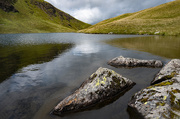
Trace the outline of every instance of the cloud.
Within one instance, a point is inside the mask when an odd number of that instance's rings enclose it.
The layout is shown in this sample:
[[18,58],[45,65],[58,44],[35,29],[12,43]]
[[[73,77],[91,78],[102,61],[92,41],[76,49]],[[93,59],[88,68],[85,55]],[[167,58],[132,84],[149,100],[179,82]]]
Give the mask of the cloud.
[[78,19],[87,23],[94,24],[103,20],[117,16],[125,13],[129,13],[134,12],[152,7],[168,2],[173,1],[173,0],[132,0],[91,0],[44,0],[50,3],[59,9],[69,14]]
[[99,17],[101,17],[101,10],[100,12],[98,8],[85,8],[83,9],[79,9],[72,12],[72,14],[74,17],[87,23],[95,23],[99,21]]

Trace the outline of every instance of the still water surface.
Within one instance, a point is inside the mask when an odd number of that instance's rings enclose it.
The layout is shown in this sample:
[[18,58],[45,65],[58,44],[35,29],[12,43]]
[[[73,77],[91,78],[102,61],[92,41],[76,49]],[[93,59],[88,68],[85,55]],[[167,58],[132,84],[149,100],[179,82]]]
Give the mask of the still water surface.
[[[154,55],[151,52],[131,50],[126,47],[124,48],[120,44],[118,47],[106,43],[103,41],[120,38],[142,37],[146,36],[128,35],[97,35],[73,33],[46,33],[44,34],[0,34],[0,64],[6,64],[11,63],[10,67],[6,69],[6,66],[0,68],[0,72],[11,72],[9,73],[3,73],[5,78],[1,77],[0,90],[0,115],[1,119],[78,119],[117,119],[121,118],[126,119],[135,117],[131,111],[128,111],[127,103],[131,98],[133,94],[149,85],[155,74],[161,69],[157,68],[134,68],[130,69],[124,68],[115,68],[107,65],[107,61],[113,58],[121,55],[125,57],[131,57],[141,59],[158,59],[166,63],[171,59],[160,55]],[[94,108],[90,110],[86,110],[82,112],[68,114],[67,116],[61,117],[50,115],[51,110],[64,98],[74,92],[90,75],[96,71],[100,67],[109,68],[137,83],[134,87],[116,100],[113,101],[98,108]],[[10,61],[16,59],[14,63]],[[12,67],[14,71],[11,71]],[[53,55],[46,55],[51,54]]]

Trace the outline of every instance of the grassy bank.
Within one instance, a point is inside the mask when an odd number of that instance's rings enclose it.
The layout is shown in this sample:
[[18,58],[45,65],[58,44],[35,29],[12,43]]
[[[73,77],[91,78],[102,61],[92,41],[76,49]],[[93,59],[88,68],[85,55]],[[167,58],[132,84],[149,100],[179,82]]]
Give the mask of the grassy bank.
[[176,0],[176,1],[171,2],[155,7],[143,10],[138,12],[125,14],[118,16],[117,17],[105,20],[92,26],[87,28],[87,29],[80,30],[79,32],[90,33],[103,33],[126,34],[145,34],[168,35],[180,35],[180,0]]
[[[14,0],[12,3],[12,0],[6,1],[7,0],[2,0],[0,4],[4,6],[1,6],[0,13],[0,33],[36,33],[55,32],[74,32],[76,31],[87,27],[91,25],[84,23],[61,11],[56,8],[43,0]],[[11,7],[14,7],[15,10],[12,10]],[[2,8],[6,6],[6,8]]]

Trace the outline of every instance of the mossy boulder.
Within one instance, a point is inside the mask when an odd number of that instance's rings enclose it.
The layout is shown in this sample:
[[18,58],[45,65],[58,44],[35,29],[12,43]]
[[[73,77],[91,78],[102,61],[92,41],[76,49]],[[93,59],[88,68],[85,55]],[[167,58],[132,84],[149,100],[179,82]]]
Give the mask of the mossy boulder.
[[117,57],[109,61],[108,64],[115,67],[162,67],[163,65],[163,64],[161,61],[157,60],[143,60],[131,58],[126,58],[122,56],[118,56],[120,57]]
[[56,106],[52,112],[53,114],[58,115],[64,115],[64,113],[78,111],[89,107],[93,105],[98,104],[105,101],[105,100],[109,99],[122,92],[123,92],[128,89],[132,88],[133,85],[135,85],[135,83],[128,79],[115,72],[112,70],[106,68],[102,68],[100,67],[97,71],[90,76],[80,87],[80,88],[76,90],[73,94],[67,97],[63,100]]
[[178,77],[175,77],[170,80],[165,81],[146,88],[140,91],[133,96],[128,105],[129,105],[129,110],[134,110],[134,113],[137,113],[138,111],[139,115],[140,115],[147,119],[164,119],[162,118],[169,119],[175,119],[180,118],[180,76],[176,76]]
[[176,59],[173,59],[164,67],[162,69],[156,76],[155,80],[151,81],[153,85],[141,90],[141,91],[138,92],[133,96],[128,105],[129,105],[129,110],[133,109],[134,113],[138,112],[139,114],[145,118],[149,119],[154,118],[163,119],[161,118],[170,119],[175,119],[180,118],[180,74],[179,76],[180,70],[180,60]]
[[156,76],[152,82],[151,81],[152,86],[154,84],[156,84],[163,81],[171,79],[176,76],[180,74],[180,59],[174,59],[172,60],[164,66]]

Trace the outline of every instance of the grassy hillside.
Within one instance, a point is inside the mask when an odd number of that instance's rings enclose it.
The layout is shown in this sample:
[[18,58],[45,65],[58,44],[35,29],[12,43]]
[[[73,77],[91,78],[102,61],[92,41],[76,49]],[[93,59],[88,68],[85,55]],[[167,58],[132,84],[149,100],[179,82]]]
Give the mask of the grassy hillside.
[[0,3],[0,33],[33,33],[52,32],[74,32],[81,29],[86,28],[91,25],[82,22],[65,13],[64,12],[59,10],[50,4],[46,2],[43,0],[1,0]]
[[138,12],[125,14],[118,16],[117,17],[105,20],[92,26],[87,28],[88,29],[81,30],[78,32],[93,33],[108,33],[112,32],[116,34],[150,34],[169,35],[180,35],[180,0],[175,0],[175,1],[160,5],[160,6],[155,7],[143,10]]

